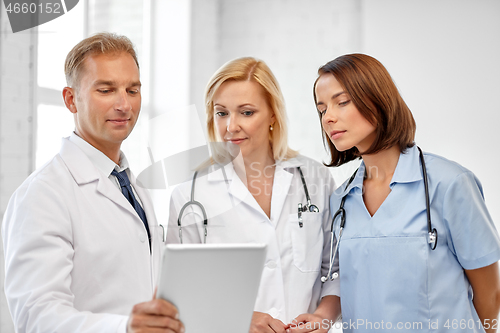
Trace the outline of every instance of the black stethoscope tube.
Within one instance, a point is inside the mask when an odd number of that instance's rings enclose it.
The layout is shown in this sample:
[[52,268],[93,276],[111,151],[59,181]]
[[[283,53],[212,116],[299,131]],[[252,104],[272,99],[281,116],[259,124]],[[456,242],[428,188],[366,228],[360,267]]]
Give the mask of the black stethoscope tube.
[[420,161],[421,161],[424,184],[425,192],[426,207],[427,221],[429,238],[429,242],[431,245],[431,249],[434,250],[436,249],[438,235],[437,230],[432,228],[431,217],[430,206],[430,202],[428,186],[428,179],[425,162],[422,151],[419,146],[417,147],[419,151]]

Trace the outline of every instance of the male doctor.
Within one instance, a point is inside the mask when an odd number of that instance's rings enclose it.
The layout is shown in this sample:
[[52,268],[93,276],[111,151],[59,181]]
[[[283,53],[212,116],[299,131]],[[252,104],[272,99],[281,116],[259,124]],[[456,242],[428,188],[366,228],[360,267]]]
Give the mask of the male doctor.
[[66,59],[65,70],[67,85],[63,91],[64,104],[74,114],[75,132],[63,140],[61,150],[52,160],[36,171],[16,190],[9,203],[2,226],[2,233],[6,264],[5,292],[17,332],[184,332],[176,308],[166,301],[152,298],[157,274],[162,236],[158,229],[150,198],[145,190],[137,186],[124,155],[120,150],[121,143],[131,132],[137,120],[141,105],[141,86],[137,57],[129,38],[107,33],[101,33],[82,41],[71,50]]

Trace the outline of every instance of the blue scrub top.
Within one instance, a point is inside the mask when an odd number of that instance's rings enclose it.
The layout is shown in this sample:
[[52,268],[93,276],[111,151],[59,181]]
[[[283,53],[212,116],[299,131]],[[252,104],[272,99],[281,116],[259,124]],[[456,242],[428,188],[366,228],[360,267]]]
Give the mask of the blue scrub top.
[[[342,197],[349,192],[345,202],[346,222],[339,248],[339,258],[337,262],[340,279],[323,284],[323,295],[334,294],[340,289],[344,332],[367,332],[392,330],[414,332],[458,331],[463,332],[485,332],[479,326],[479,319],[472,303],[472,290],[463,269],[475,269],[491,265],[500,259],[500,238],[485,205],[481,184],[472,172],[456,163],[436,155],[424,153],[428,176],[432,226],[438,230],[438,245],[434,251],[429,247],[428,238],[424,184],[418,150],[416,145],[401,154],[390,185],[391,192],[374,215],[370,216],[364,204],[362,193],[365,165],[362,163],[353,182],[346,188],[346,182],[332,194],[330,201],[332,217],[339,207]],[[340,219],[335,220],[337,240]]]

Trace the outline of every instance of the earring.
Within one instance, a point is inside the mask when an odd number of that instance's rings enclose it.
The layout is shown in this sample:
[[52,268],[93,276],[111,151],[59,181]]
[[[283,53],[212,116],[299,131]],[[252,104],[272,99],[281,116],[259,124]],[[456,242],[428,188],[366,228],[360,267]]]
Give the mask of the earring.
[[270,131],[273,131],[273,127],[274,126],[270,125]]

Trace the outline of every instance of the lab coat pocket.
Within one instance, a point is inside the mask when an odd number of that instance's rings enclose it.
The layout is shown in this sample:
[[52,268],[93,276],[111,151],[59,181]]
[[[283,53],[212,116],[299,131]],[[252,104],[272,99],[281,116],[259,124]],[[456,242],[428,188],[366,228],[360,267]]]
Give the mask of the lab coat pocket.
[[298,214],[290,214],[289,219],[291,234],[294,265],[302,272],[318,272],[321,268],[321,262],[323,243],[323,235],[321,214],[319,213],[306,212],[302,214],[303,223],[303,227],[299,226]]

